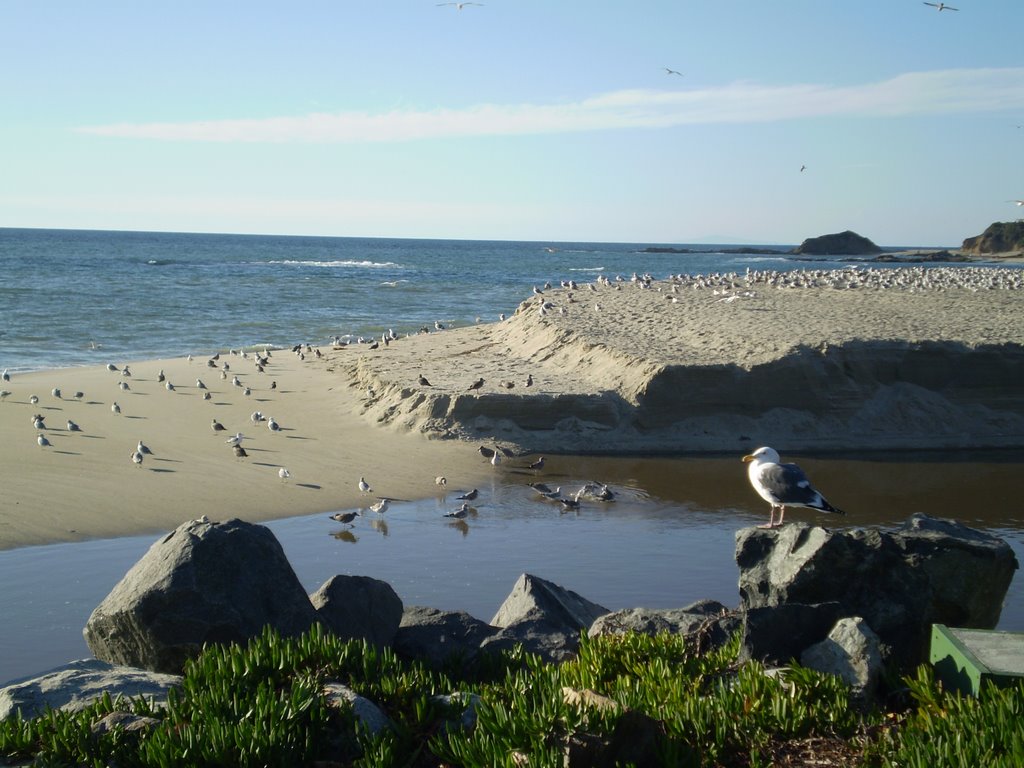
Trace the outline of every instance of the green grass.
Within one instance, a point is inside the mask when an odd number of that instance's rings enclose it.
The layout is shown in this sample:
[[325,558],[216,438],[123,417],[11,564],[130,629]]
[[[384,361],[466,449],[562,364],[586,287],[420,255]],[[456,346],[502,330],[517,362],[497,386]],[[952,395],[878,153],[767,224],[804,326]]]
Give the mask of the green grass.
[[[114,701],[108,695],[78,714],[50,711],[32,720],[13,718],[0,724],[0,757],[42,766],[310,766],[320,762],[343,766],[562,766],[566,740],[584,734],[607,742],[639,718],[652,726],[654,752],[661,764],[679,766],[730,766],[809,765],[826,753],[835,764],[909,768],[1024,765],[1024,686],[1006,689],[986,688],[979,700],[943,692],[926,666],[904,681],[908,694],[899,711],[861,710],[838,679],[795,666],[781,676],[769,676],[759,663],[737,664],[738,638],[722,649],[696,655],[682,637],[629,634],[582,640],[577,658],[557,666],[518,649],[437,671],[357,641],[343,641],[316,627],[301,638],[282,639],[269,629],[245,646],[212,646],[186,665],[183,686],[169,696],[167,707],[154,710],[143,699]],[[328,681],[341,682],[376,703],[389,717],[392,727],[374,736],[359,725],[350,707],[329,708],[321,692]],[[156,723],[137,735],[118,730],[93,735],[91,724],[114,710],[155,717]],[[442,704],[435,696],[457,692],[479,695],[476,726],[465,730],[457,725],[462,708]],[[565,697],[564,688],[595,693],[607,703]]]

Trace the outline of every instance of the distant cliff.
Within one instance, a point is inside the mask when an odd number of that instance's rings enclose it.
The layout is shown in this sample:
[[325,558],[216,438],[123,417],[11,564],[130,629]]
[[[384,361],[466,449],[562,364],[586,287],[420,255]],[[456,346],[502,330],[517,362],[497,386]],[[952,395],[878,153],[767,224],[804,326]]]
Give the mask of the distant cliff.
[[962,251],[972,254],[988,254],[1024,251],[1024,220],[1015,222],[997,222],[992,224],[980,235],[965,239],[962,245]]
[[792,254],[823,255],[857,255],[880,254],[883,250],[870,240],[851,231],[846,231],[807,239],[795,249],[791,251]]

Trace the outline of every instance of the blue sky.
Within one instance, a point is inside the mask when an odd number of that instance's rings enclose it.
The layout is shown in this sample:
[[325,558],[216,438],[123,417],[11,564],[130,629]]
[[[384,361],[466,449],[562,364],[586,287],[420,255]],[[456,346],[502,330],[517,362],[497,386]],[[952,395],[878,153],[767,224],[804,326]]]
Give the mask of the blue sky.
[[954,246],[994,222],[1021,215],[1011,201],[1024,198],[1024,1],[961,0],[942,13],[918,0],[618,0],[490,0],[460,9],[426,0],[361,0],[114,2],[0,0],[0,226],[560,241],[797,243],[807,237],[851,229],[883,245]]

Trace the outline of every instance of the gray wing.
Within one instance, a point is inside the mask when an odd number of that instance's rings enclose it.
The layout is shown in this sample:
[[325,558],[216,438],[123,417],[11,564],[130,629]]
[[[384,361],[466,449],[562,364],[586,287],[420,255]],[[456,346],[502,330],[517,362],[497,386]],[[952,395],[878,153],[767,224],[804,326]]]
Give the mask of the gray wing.
[[769,465],[762,471],[760,479],[767,492],[773,496],[777,503],[787,505],[803,505],[816,502],[821,496],[811,485],[807,477],[801,468],[794,463]]

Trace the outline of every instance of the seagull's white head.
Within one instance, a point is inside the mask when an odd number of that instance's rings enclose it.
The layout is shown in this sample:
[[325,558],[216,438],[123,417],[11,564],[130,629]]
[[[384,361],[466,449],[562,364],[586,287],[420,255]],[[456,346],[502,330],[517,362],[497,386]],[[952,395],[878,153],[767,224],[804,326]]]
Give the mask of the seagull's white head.
[[742,462],[773,463],[779,463],[780,459],[780,455],[772,447],[763,446],[751,453],[742,457]]

